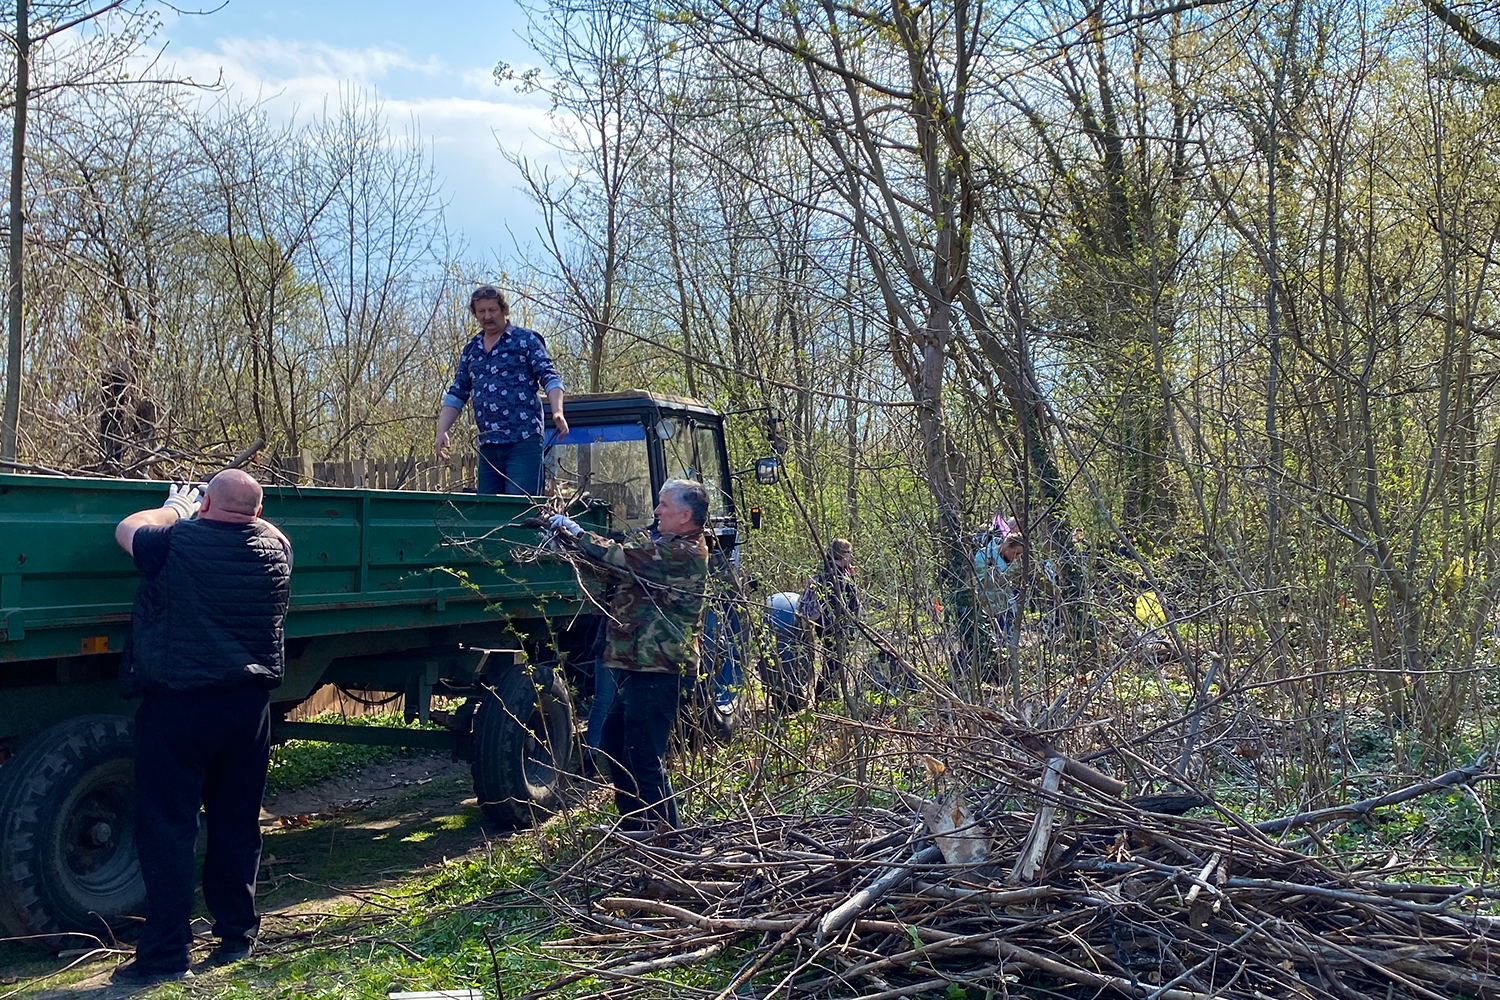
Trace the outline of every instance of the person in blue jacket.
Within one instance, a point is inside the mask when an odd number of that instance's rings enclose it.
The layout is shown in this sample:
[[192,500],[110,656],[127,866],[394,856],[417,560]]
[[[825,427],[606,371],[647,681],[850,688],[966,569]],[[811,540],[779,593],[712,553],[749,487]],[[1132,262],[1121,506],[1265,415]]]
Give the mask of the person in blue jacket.
[[542,337],[537,332],[510,324],[508,301],[496,288],[485,284],[471,294],[470,309],[482,330],[462,348],[453,381],[444,396],[436,426],[435,455],[442,462],[449,445],[449,431],[466,403],[471,403],[479,439],[477,493],[536,495],[542,492],[542,444],[543,412],[538,390],[546,392],[559,440],[567,434],[562,382]]

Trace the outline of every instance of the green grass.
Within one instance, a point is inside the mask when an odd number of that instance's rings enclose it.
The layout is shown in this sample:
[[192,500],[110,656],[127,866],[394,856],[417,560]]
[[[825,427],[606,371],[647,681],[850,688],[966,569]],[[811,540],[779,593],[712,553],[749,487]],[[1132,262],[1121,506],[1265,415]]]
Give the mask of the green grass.
[[[288,942],[285,922],[277,930],[284,942],[264,957],[153,991],[152,998],[310,1000],[314,998],[383,997],[390,991],[479,987],[489,996],[509,996],[543,987],[566,971],[539,945],[559,933],[549,912],[534,904],[535,894],[545,891],[549,857],[556,862],[557,834],[554,830],[527,831],[486,845],[458,858],[361,895],[378,901],[378,907],[340,900],[320,901],[304,922],[308,940]],[[462,812],[425,819],[417,831],[429,841],[472,822],[472,815]],[[385,841],[400,854],[398,843],[409,836]],[[362,862],[368,869],[381,863],[368,856]],[[327,834],[316,829],[309,831],[309,841]]]
[[[570,927],[542,903],[553,874],[577,861],[589,838],[580,829],[601,819],[586,805],[538,830],[485,839],[463,775],[449,772],[422,788],[408,788],[359,813],[316,820],[306,827],[278,831],[266,838],[267,881],[261,898],[267,907],[291,914],[267,922],[273,950],[246,963],[153,990],[149,997],[194,1000],[382,998],[390,991],[477,987],[493,998],[537,991],[571,972],[586,956],[543,947],[569,935]],[[778,749],[769,753],[753,739],[727,747],[705,746],[677,760],[685,817],[691,823],[742,812],[747,800],[814,812],[846,808],[853,793],[845,783],[818,780],[822,770],[844,771],[861,747],[839,727],[820,723],[811,710],[767,726]],[[1485,812],[1467,792],[1456,790],[1417,799],[1328,833],[1328,845],[1344,864],[1379,863],[1393,853],[1443,872],[1414,870],[1407,878],[1462,880],[1465,866],[1483,867],[1491,852]],[[1282,814],[1284,800],[1297,798],[1296,759],[1287,759],[1262,778],[1219,775],[1213,790],[1252,821]],[[287,788],[333,776],[399,753],[383,748],[290,744],[282,750]],[[1355,728],[1347,735],[1353,772],[1344,789],[1352,798],[1391,789],[1408,780],[1394,772],[1391,742],[1382,727]],[[930,794],[927,774],[902,751],[872,760],[867,779],[888,789],[870,798],[889,805],[892,787]],[[659,995],[667,995],[671,984],[720,987],[750,958],[749,942],[698,966],[663,974]],[[872,721],[920,727],[921,711],[906,719],[901,701],[873,698],[863,706]],[[610,983],[584,977],[551,993],[560,1000],[599,995]],[[1479,801],[1491,808],[1500,786],[1477,786]],[[982,993],[956,985],[946,995],[978,998]],[[969,783],[961,761],[951,761],[954,775]],[[1019,986],[1011,995],[1034,995]]]
[[[468,801],[467,776],[452,773],[425,786],[407,788],[359,813],[326,818],[266,836],[261,902],[283,915],[267,919],[268,952],[227,969],[203,971],[190,981],[159,986],[145,994],[152,1000],[322,1000],[326,998],[382,998],[392,991],[481,988],[487,996],[514,996],[548,986],[573,970],[572,956],[542,946],[572,933],[541,900],[549,891],[551,873],[573,864],[593,839],[581,829],[603,818],[586,804],[540,828],[499,836],[482,834],[479,811]],[[705,986],[726,981],[751,953],[739,948],[699,967],[669,973],[664,981]],[[561,1000],[598,995],[605,982],[585,977],[552,991]],[[71,976],[46,985],[55,989]]]
[[[192,981],[156,987],[148,997],[275,997],[300,1000],[318,997],[384,997],[388,990],[481,986],[493,997],[494,975],[485,935],[494,942],[506,982],[543,985],[557,975],[555,963],[535,945],[552,927],[531,894],[543,890],[547,858],[554,856],[556,835],[530,831],[488,841],[465,774],[448,774],[421,786],[403,787],[364,810],[269,832],[264,841],[259,902],[265,917],[269,953],[225,970],[201,970]],[[67,963],[44,951],[16,949],[13,966],[0,971],[15,983],[0,990],[2,996],[32,978],[56,973]],[[113,961],[95,961],[51,978],[25,993],[65,989],[108,972]]]
[[[271,759],[267,777],[266,795],[277,795],[312,785],[321,781],[350,774],[370,765],[402,757],[410,757],[419,752],[406,748],[291,740],[272,748]],[[421,728],[419,723],[409,724],[398,714],[346,718],[336,713],[325,713],[307,721],[360,726],[374,726],[394,728]]]

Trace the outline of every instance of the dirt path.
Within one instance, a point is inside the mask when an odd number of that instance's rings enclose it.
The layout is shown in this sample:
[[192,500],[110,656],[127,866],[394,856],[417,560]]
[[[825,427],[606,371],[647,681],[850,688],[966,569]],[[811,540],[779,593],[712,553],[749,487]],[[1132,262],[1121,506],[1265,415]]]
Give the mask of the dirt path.
[[[474,799],[467,765],[435,754],[384,762],[351,775],[268,799],[262,811],[263,850],[257,897],[263,918],[262,933],[269,939],[292,933],[321,917],[336,903],[342,911],[351,903],[379,908],[381,890],[397,879],[467,853],[504,834],[486,825]],[[113,1000],[139,992],[110,986],[108,977],[119,957],[94,961],[66,974],[51,988],[25,995],[40,1000],[80,997],[89,1000]],[[68,959],[39,959],[0,968],[0,980],[16,985],[66,966]],[[200,899],[194,926],[197,939],[192,961],[199,963],[214,944]],[[217,970],[202,973],[211,977],[225,974]]]
[[437,754],[424,754],[413,758],[398,759],[370,766],[356,773],[332,779],[307,788],[295,790],[267,798],[262,808],[261,819],[263,827],[276,828],[279,818],[338,811],[345,812],[389,797],[395,792],[455,774],[468,775],[468,765]]
[[434,754],[377,765],[352,775],[268,800],[262,814],[264,843],[257,901],[263,912],[263,932],[269,936],[284,933],[310,912],[309,904],[366,899],[363,892],[448,858],[458,857],[500,834],[486,825],[474,799],[467,765]]

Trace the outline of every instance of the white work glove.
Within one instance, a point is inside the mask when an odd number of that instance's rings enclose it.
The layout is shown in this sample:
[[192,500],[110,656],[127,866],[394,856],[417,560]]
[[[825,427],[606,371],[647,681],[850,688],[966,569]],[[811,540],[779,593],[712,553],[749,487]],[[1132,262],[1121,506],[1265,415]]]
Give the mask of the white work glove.
[[584,529],[574,520],[562,514],[554,514],[549,521],[550,527],[557,532],[565,532],[571,536],[576,537],[584,533]]
[[197,487],[182,483],[170,485],[168,496],[162,507],[167,508],[173,508],[182,519],[190,518],[198,512],[201,500],[201,492]]

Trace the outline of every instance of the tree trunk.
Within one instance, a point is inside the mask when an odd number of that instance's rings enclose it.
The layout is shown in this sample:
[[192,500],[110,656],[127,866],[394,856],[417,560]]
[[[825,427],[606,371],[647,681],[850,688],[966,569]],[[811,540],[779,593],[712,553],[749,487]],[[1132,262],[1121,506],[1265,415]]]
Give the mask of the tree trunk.
[[23,255],[25,219],[24,178],[26,121],[29,97],[29,25],[28,0],[16,0],[16,79],[11,158],[8,308],[8,339],[6,385],[3,428],[0,432],[0,461],[15,462],[17,454],[23,348]]

